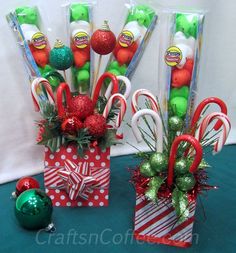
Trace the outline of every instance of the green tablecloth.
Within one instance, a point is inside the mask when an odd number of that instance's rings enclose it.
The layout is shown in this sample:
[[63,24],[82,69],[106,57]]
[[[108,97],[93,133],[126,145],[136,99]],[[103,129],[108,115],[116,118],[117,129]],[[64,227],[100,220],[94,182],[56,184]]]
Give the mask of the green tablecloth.
[[[130,175],[127,168],[138,163],[132,156],[112,157],[111,168],[110,203],[108,207],[98,208],[54,208],[53,220],[57,228],[56,233],[50,234],[43,232],[27,231],[18,226],[14,216],[14,200],[10,199],[11,193],[14,190],[15,182],[0,186],[1,195],[0,210],[0,252],[25,252],[29,253],[60,252],[69,252],[67,253],[80,252],[122,253],[129,252],[133,253],[162,252],[181,252],[186,250],[164,245],[151,244],[135,241],[132,236],[133,221],[135,201],[135,192],[131,184],[129,183]],[[206,220],[204,220],[203,210],[199,204],[197,209],[196,220],[193,231],[194,235],[192,247],[187,249],[187,252],[205,252],[210,253],[223,252],[227,253],[236,252],[236,171],[235,167],[236,159],[236,146],[226,146],[219,155],[215,156],[208,155],[207,160],[213,167],[209,169],[210,183],[221,187],[217,190],[213,190],[208,193],[208,197],[201,197],[204,207],[206,215]],[[38,175],[37,177],[43,186],[43,175]]]

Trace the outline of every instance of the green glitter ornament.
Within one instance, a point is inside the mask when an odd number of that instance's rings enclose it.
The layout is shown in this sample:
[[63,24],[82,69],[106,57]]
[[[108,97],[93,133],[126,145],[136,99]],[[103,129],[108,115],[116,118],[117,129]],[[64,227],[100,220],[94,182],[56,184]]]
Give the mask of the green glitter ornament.
[[50,198],[46,195],[46,193],[39,189],[29,189],[24,192],[16,199],[15,208],[15,215],[17,219],[21,226],[28,229],[35,229],[46,228],[52,225],[51,221],[52,211],[53,211],[52,202]]
[[183,191],[187,191],[192,190],[195,185],[196,181],[194,177],[191,173],[188,173],[187,175],[176,178],[176,184],[179,189]]
[[153,170],[157,172],[161,172],[165,170],[166,170],[168,162],[167,160],[168,160],[166,155],[162,153],[158,152],[157,152],[153,154],[152,154],[149,161],[152,169]]
[[188,173],[189,169],[188,162],[186,158],[181,158],[177,160],[175,164],[175,173],[178,175],[182,175]]
[[180,117],[176,116],[173,116],[169,118],[169,129],[176,132],[179,131],[181,131],[183,127],[184,122],[183,121]]
[[37,9],[35,8],[24,6],[17,8],[15,11],[18,21],[21,24],[19,25],[26,24],[31,24],[37,26],[38,24],[38,16]]
[[70,11],[71,17],[70,15],[71,22],[76,21],[82,20],[85,21],[89,22],[89,13],[88,6],[87,6],[84,4],[73,3],[72,5],[71,3]]
[[183,86],[180,88],[172,88],[170,94],[170,100],[176,97],[182,97],[186,99],[188,99],[189,95],[189,87],[187,86]]
[[51,65],[56,69],[59,70],[65,70],[71,67],[73,63],[73,55],[71,49],[63,44],[60,40],[57,40],[55,44],[53,49],[50,52],[49,60]]
[[154,177],[149,181],[148,186],[149,188],[147,189],[145,193],[145,197],[149,200],[155,202],[157,201],[157,197],[158,191],[161,186],[163,183],[163,179],[159,177]]
[[186,114],[187,110],[187,103],[188,105],[187,99],[186,99],[182,97],[176,97],[170,100],[170,105],[172,110],[174,114],[175,115],[182,118]]
[[155,175],[155,171],[153,171],[149,162],[145,162],[141,164],[140,169],[140,173],[145,177],[151,177]]

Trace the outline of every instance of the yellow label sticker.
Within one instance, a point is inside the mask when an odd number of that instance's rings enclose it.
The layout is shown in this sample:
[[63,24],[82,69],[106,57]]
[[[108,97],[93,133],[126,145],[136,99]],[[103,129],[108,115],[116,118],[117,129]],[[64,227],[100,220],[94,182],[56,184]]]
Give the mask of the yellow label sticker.
[[44,49],[46,47],[47,43],[47,42],[46,38],[44,34],[40,32],[36,32],[32,37],[31,42],[35,48],[40,49]]
[[127,30],[123,30],[119,36],[119,40],[118,38],[119,44],[123,47],[127,47],[131,46],[134,41],[134,36],[132,32]]
[[74,35],[73,40],[76,47],[82,49],[87,47],[89,43],[89,39],[90,39],[88,34],[85,32],[82,31],[78,32]]
[[165,61],[167,65],[173,67],[179,64],[182,59],[182,52],[179,48],[175,46],[173,46],[169,47],[166,51],[165,56]]

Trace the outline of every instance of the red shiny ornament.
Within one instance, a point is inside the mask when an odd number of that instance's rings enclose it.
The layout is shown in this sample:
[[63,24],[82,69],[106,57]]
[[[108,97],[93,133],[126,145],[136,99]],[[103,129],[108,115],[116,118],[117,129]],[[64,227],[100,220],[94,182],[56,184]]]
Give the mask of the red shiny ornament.
[[192,75],[192,74],[194,63],[193,59],[187,59],[185,64],[183,68],[189,71],[190,75]]
[[89,54],[86,53],[86,52],[78,50],[79,51],[76,51],[73,53],[74,57],[74,62],[76,67],[79,68],[83,67],[84,66],[86,62],[90,60]]
[[114,34],[110,29],[106,21],[104,21],[104,24],[102,28],[95,31],[92,36],[91,39],[91,46],[94,51],[98,54],[102,55],[106,55],[110,53],[114,50],[116,43],[116,38]]
[[16,184],[16,191],[12,194],[16,197],[18,197],[20,194],[29,189],[38,189],[40,188],[40,184],[39,183],[35,178],[31,177],[24,177],[20,179],[19,179]]
[[134,54],[134,53],[127,48],[123,48],[119,50],[117,54],[117,60],[120,65],[126,64],[128,65],[132,59]]
[[105,134],[106,130],[106,120],[102,115],[98,114],[93,114],[95,115],[91,115],[85,119],[84,124],[84,128],[87,128],[89,132],[90,135],[97,138],[101,137]]
[[75,134],[76,134],[79,129],[83,128],[83,124],[80,120],[73,116],[71,117],[70,117],[64,120],[62,124],[61,123],[61,128],[63,132],[74,135]]
[[189,85],[191,80],[191,76],[189,71],[185,69],[174,69],[172,72],[172,86],[176,88],[177,88],[181,87],[185,85]]
[[90,115],[93,114],[94,109],[94,105],[92,101],[88,96],[84,95],[80,95],[73,97],[70,101],[68,106],[68,110],[69,114],[70,114],[77,117],[81,120],[83,120]]
[[35,61],[37,65],[39,65],[41,67],[45,67],[45,66],[49,61],[49,55],[47,51],[43,50],[36,50],[38,51],[33,51],[32,54]]

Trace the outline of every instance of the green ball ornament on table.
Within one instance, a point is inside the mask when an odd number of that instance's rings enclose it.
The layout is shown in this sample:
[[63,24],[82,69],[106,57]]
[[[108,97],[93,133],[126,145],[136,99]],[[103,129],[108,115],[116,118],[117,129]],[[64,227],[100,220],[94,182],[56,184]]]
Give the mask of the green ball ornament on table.
[[174,114],[175,115],[181,118],[186,115],[188,102],[187,99],[186,99],[182,97],[176,97],[170,100],[170,105],[172,110]]
[[49,60],[51,65],[56,69],[59,70],[65,70],[71,67],[73,63],[73,54],[70,48],[66,46],[59,40],[57,40],[55,44],[53,49],[50,52]]
[[168,159],[166,155],[162,153],[158,152],[157,152],[153,154],[152,154],[150,158],[149,162],[153,171],[160,172],[162,172],[166,170],[168,162]]
[[48,197],[46,193],[39,189],[31,189],[24,192],[16,199],[15,208],[15,215],[18,221],[21,226],[27,229],[33,230],[38,229],[45,228],[46,231],[51,231],[51,232],[55,230],[55,228],[52,222],[51,223],[53,208],[51,199]]
[[194,177],[191,173],[187,173],[189,174],[176,178],[176,184],[178,188],[182,191],[189,191],[193,189],[195,185],[196,181]]
[[143,162],[140,166],[140,173],[145,177],[153,177],[155,174],[155,172],[152,168],[149,162],[145,161],[147,162]]
[[169,118],[169,129],[176,132],[179,131],[181,131],[183,127],[184,123],[182,119],[180,117],[176,116],[173,116]]
[[188,162],[186,158],[181,158],[177,160],[175,164],[175,173],[178,175],[183,175],[187,173],[188,173],[189,169]]

